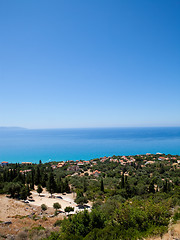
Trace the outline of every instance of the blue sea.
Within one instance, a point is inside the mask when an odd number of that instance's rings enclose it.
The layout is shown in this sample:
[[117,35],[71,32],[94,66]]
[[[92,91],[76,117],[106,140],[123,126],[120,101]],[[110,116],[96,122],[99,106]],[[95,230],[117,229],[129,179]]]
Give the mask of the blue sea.
[[101,128],[79,129],[57,129],[35,130],[16,128],[0,128],[0,161],[7,161],[13,163],[18,162],[29,161],[36,163],[42,160],[42,162],[68,160],[87,160],[100,157],[116,155],[132,155],[150,153],[155,153],[159,152],[167,154],[174,154],[180,155],[180,127],[162,127],[160,128]]

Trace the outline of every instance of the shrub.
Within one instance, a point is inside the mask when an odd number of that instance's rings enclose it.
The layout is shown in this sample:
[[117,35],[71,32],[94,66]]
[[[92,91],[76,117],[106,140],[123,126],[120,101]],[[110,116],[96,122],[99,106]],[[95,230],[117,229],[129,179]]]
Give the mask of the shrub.
[[177,212],[176,211],[173,217],[173,222],[176,223],[179,219],[180,221],[180,207]]
[[68,213],[72,211],[74,211],[74,207],[68,206],[64,209],[66,213],[67,211]]
[[62,222],[62,220],[57,220],[54,224],[53,226],[56,227],[56,226],[60,226]]
[[37,192],[39,193],[39,197],[41,192],[42,194],[43,189],[42,189],[41,185],[38,185]]
[[47,206],[44,204],[42,204],[41,207],[42,211],[46,211],[47,210]]

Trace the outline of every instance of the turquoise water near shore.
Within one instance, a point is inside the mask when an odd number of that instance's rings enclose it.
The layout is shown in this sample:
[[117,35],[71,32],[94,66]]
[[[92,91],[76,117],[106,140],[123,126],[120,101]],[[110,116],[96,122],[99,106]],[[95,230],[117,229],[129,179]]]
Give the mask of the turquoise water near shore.
[[73,160],[77,160],[81,159],[86,160],[104,156],[121,155],[130,155],[160,152],[180,155],[180,127],[163,127],[159,128],[103,128],[81,129],[48,129],[38,130],[6,128],[0,128],[0,161],[6,161],[14,163],[17,162],[30,161],[36,164],[40,159],[44,162],[50,161]]

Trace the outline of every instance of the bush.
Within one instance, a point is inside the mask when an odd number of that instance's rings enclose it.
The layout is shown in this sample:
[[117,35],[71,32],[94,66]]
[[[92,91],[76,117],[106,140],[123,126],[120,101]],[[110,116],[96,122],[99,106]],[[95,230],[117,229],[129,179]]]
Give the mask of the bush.
[[176,223],[179,219],[180,221],[180,207],[177,211],[177,213],[176,211],[173,217],[173,222]]
[[74,207],[68,206],[64,209],[66,213],[67,211],[68,213],[72,211],[74,211]]
[[37,192],[39,193],[39,197],[41,192],[42,194],[43,189],[42,189],[41,185],[38,185]]
[[42,204],[41,207],[42,211],[46,211],[47,210],[47,206],[44,204]]
[[56,226],[60,226],[62,222],[62,220],[57,220],[54,224],[53,226],[56,227]]

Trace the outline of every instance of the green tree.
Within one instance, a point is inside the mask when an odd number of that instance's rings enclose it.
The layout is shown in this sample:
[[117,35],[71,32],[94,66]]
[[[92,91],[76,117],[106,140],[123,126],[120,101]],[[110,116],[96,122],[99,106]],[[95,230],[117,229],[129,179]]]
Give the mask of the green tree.
[[125,187],[124,174],[124,172],[121,177],[121,188],[123,189]]
[[77,196],[75,200],[76,203],[82,205],[83,205],[88,202],[87,197],[84,196],[82,191],[77,191]]
[[46,211],[47,210],[47,206],[44,204],[42,204],[41,207],[42,211]]
[[31,194],[29,186],[29,184],[26,185],[27,196],[30,196]]
[[53,194],[56,190],[56,184],[53,173],[52,171],[49,175],[47,185],[47,189],[51,195],[52,198],[52,192]]
[[37,190],[38,194],[39,192],[39,197],[41,192],[42,193],[43,190],[40,184],[39,183]]
[[65,178],[64,185],[64,190],[67,194],[68,193],[70,192],[70,188],[68,183],[68,179],[66,178]]
[[55,209],[55,214],[54,212],[55,216],[59,213],[58,212],[57,210],[62,207],[61,206],[58,202],[57,202],[53,204],[53,208]]
[[19,196],[22,185],[20,183],[16,182],[12,182],[8,183],[4,188],[4,191],[8,193],[9,195],[10,193],[10,197],[14,198],[16,196],[18,197]]
[[34,176],[35,172],[34,174],[34,168],[32,168],[31,175],[31,180],[30,187],[33,191],[34,189]]
[[84,178],[83,185],[83,192],[86,192],[87,190],[87,185],[86,178]]
[[46,187],[46,183],[48,179],[48,176],[46,172],[43,172],[42,177],[42,182],[41,180],[42,186],[42,187]]
[[155,193],[154,182],[155,181],[151,181],[150,185],[149,186],[149,193]]
[[38,185],[41,183],[41,178],[40,169],[38,165],[35,172],[35,184]]
[[104,186],[103,179],[101,179],[101,191],[104,192]]
[[63,182],[61,178],[59,178],[56,185],[56,189],[57,193],[63,193],[64,185],[63,187]]
[[53,208],[57,210],[57,209],[61,208],[61,205],[57,202],[53,204]]
[[27,190],[25,186],[24,185],[21,189],[20,194],[20,198],[24,200],[28,199],[27,198]]

